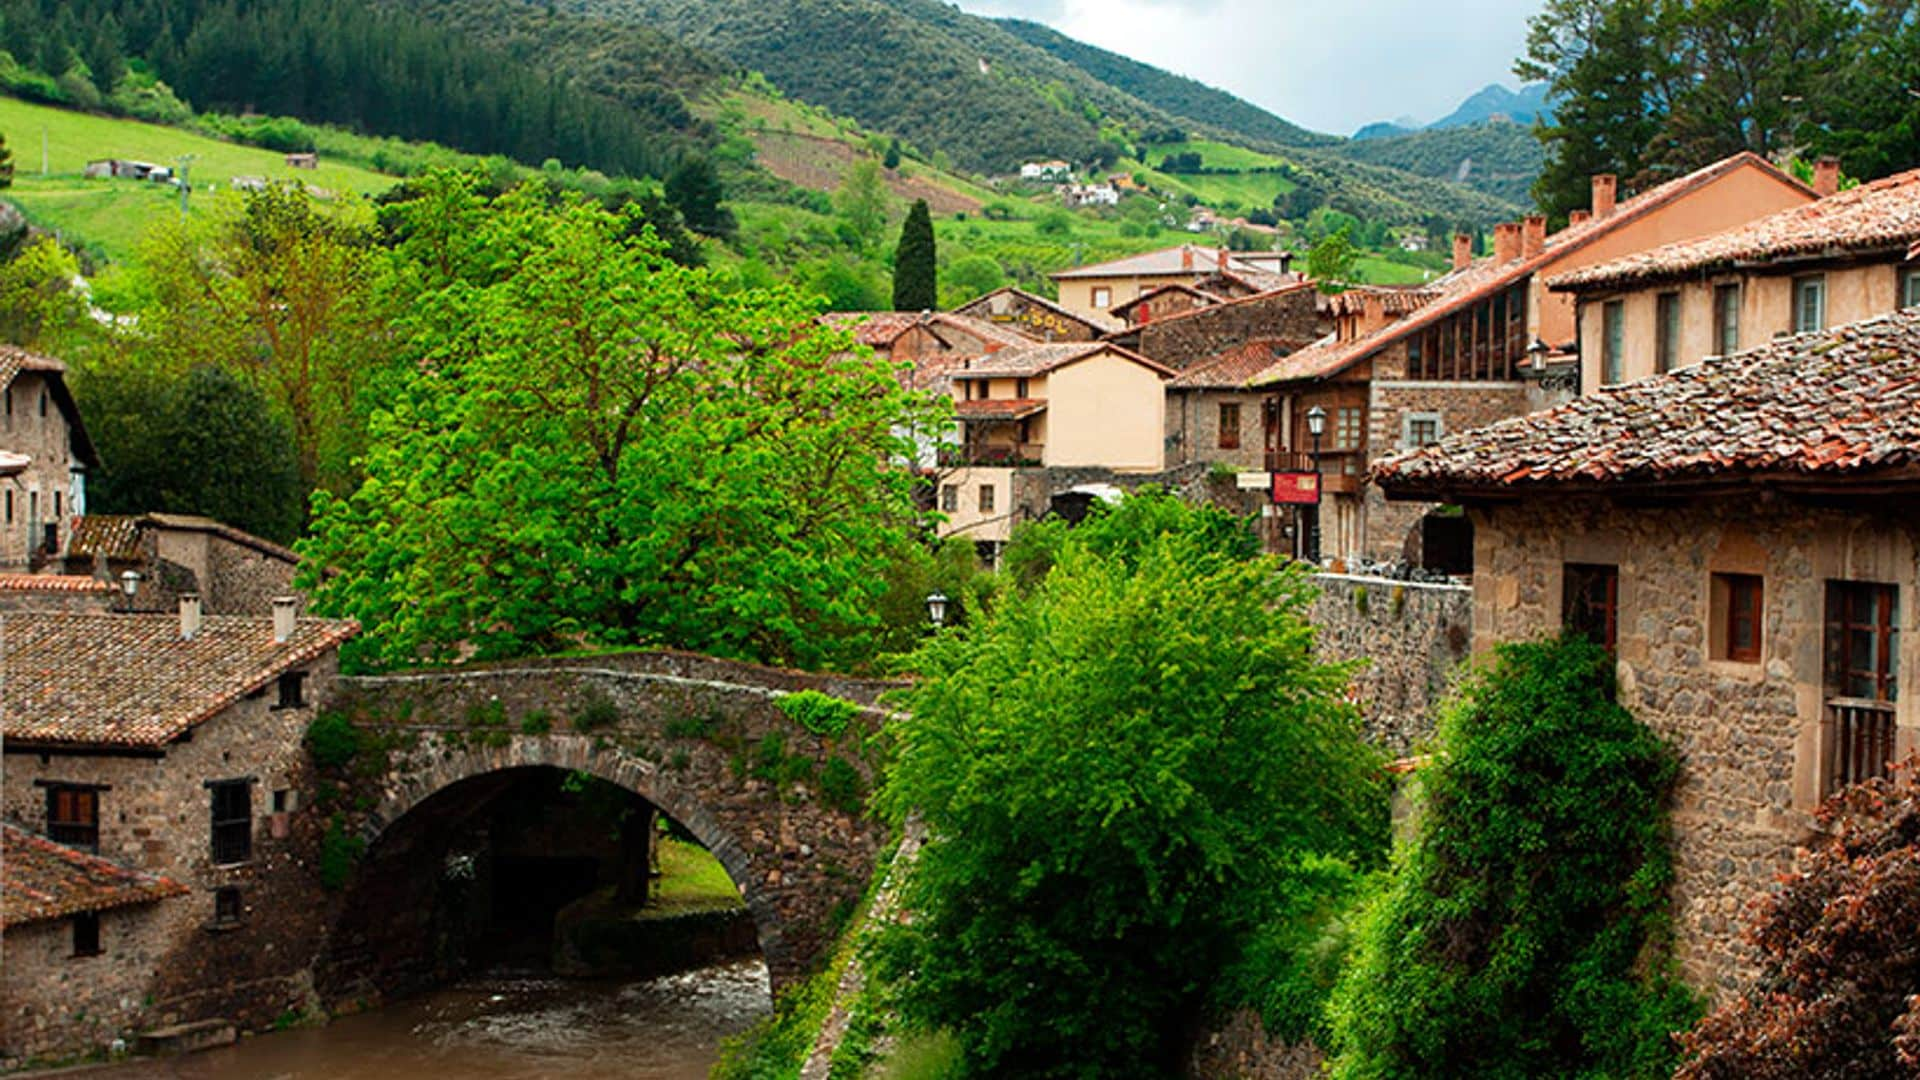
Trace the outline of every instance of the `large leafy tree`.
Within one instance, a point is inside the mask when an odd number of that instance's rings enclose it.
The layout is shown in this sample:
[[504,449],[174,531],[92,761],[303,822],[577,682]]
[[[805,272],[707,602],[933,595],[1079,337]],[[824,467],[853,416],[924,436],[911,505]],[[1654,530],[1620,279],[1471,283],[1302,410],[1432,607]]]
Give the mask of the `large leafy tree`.
[[413,291],[394,332],[405,373],[391,408],[375,415],[364,484],[348,498],[322,495],[307,555],[340,573],[315,583],[321,608],[363,619],[358,659],[387,664],[458,655],[505,656],[591,643],[663,642],[721,654],[818,666],[858,660],[882,629],[874,604],[887,585],[875,568],[906,539],[915,518],[901,432],[934,423],[935,401],[904,391],[889,366],[816,326],[813,309],[790,290],[735,290],[710,271],[674,265],[648,233],[630,233],[630,215],[517,190],[484,204],[465,178],[438,175],[395,211],[405,219],[396,273]]
[[1413,841],[1398,851],[1389,880],[1361,918],[1356,945],[1330,1006],[1334,1051],[1332,1075],[1340,1080],[1405,1078],[1666,1077],[1676,1062],[1671,1033],[1688,1027],[1697,1011],[1667,952],[1667,890],[1673,874],[1664,804],[1679,768],[1672,750],[1612,699],[1612,657],[1586,641],[1500,645],[1490,666],[1475,673],[1441,719],[1436,756],[1420,773],[1420,798]]
[[1106,552],[1068,541],[1040,585],[1000,596],[986,620],[944,632],[916,655],[919,680],[894,728],[898,752],[881,800],[895,819],[920,814],[930,836],[901,898],[913,916],[883,937],[880,969],[896,981],[908,1021],[955,1030],[976,1074],[995,1076],[1171,1076],[1186,1033],[1222,970],[1278,910],[1307,867],[1326,857],[1368,860],[1384,845],[1384,795],[1378,762],[1341,697],[1345,672],[1317,662],[1304,612],[1312,588],[1303,574],[1268,558],[1245,559],[1211,532],[1214,523],[1154,530],[1149,513],[1111,531]]
[[928,204],[923,200],[916,200],[905,219],[896,253],[893,281],[893,308],[897,311],[927,311],[937,308],[938,299],[935,238]]
[[733,214],[723,206],[724,189],[713,163],[705,155],[687,155],[665,180],[664,188],[666,199],[680,213],[688,228],[707,236],[728,238],[737,230]]
[[888,194],[880,164],[869,158],[863,158],[848,168],[833,196],[833,201],[853,245],[862,251],[871,250],[882,242],[887,220]]
[[1687,1038],[1688,1059],[1678,1075],[1684,1080],[1797,1080],[1802,1077],[1905,1078],[1920,1074],[1920,946],[1913,929],[1920,921],[1920,785],[1912,762],[1893,779],[1878,779],[1846,789],[1820,810],[1824,834],[1798,873],[1765,901],[1747,938],[1757,949],[1763,970],[1753,989],[1705,1019]]

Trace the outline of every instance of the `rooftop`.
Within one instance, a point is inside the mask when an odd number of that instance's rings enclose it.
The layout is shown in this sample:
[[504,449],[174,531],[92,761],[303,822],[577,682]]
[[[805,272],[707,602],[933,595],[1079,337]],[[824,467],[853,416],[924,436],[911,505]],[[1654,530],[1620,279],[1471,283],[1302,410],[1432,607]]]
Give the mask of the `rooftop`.
[[359,631],[352,620],[298,619],[288,642],[274,642],[271,617],[207,615],[194,639],[182,639],[176,614],[30,612],[0,616],[6,651],[1,659],[0,732],[8,742],[134,749],[161,748],[243,697],[272,683],[281,673],[316,661]]
[[187,887],[166,878],[127,869],[102,858],[61,845],[13,825],[0,823],[0,928],[9,928],[68,916],[151,902],[188,893]]
[[1833,195],[1760,218],[1745,225],[1697,239],[1674,243],[1556,275],[1547,284],[1557,290],[1584,290],[1715,272],[1742,264],[1800,257],[1835,257],[1881,251],[1899,252],[1904,259],[1908,247],[1920,239],[1920,169],[1876,180]]
[[1870,479],[1920,487],[1920,310],[1910,310],[1821,332],[1793,336],[1748,352],[1716,357],[1677,371],[1598,391],[1546,412],[1509,419],[1379,463],[1372,476],[1393,497],[1430,498],[1513,495],[1545,489],[1566,491],[1653,487],[1678,494],[1703,486],[1760,481],[1786,486],[1816,486]]
[[109,593],[114,591],[114,586],[110,582],[83,575],[0,573],[0,592],[96,593]]
[[290,564],[298,563],[298,555],[290,549],[208,517],[165,513],[150,513],[139,515],[84,515],[73,520],[67,553],[70,558],[89,558],[98,553],[115,560],[137,560],[141,558],[140,535],[143,530],[154,529],[208,533]]
[[1250,378],[1268,369],[1278,360],[1301,348],[1301,342],[1285,339],[1264,338],[1252,340],[1194,364],[1184,370],[1168,384],[1170,389],[1242,389]]
[[1086,326],[1098,334],[1121,328],[1122,322],[1103,313],[1077,311],[1064,307],[1052,300],[1014,286],[1004,286],[957,306],[950,314],[971,318],[998,326],[991,316],[975,315],[969,309],[988,303],[996,296],[1008,295],[1048,311],[1057,316]]
[[1210,306],[1224,302],[1225,298],[1188,284],[1176,282],[1157,286],[1142,293],[1133,299],[1112,308],[1111,315],[1131,321],[1131,316],[1125,314],[1144,304],[1150,304],[1159,297],[1169,293],[1182,293],[1194,298],[1204,306]]
[[1022,398],[1018,399],[982,399],[962,401],[956,404],[956,414],[961,420],[1004,421],[1019,420],[1045,411],[1047,404],[1044,399]]
[[1273,276],[1266,270],[1246,262],[1223,249],[1185,244],[1057,272],[1049,275],[1056,280],[1108,277],[1166,276],[1190,273],[1200,275],[1224,271],[1242,276],[1252,275]]
[[822,322],[835,329],[851,329],[857,343],[873,348],[889,348],[900,336],[917,327],[924,327],[943,340],[942,331],[958,331],[981,339],[994,346],[1007,346],[1030,343],[1035,339],[1009,327],[976,317],[936,311],[930,312],[836,312],[821,316]]
[[1030,343],[1020,347],[1005,349],[971,360],[965,368],[951,372],[956,380],[1029,377],[1041,375],[1102,353],[1111,353],[1168,377],[1175,375],[1174,371],[1139,354],[1111,343],[1091,342],[1039,344]]

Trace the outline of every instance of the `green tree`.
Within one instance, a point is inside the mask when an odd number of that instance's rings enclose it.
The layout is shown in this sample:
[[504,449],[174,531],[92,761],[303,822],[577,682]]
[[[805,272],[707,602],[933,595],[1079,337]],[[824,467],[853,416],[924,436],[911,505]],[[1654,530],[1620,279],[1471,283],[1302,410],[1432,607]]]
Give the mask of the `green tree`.
[[1312,589],[1303,573],[1272,559],[1240,559],[1177,531],[1149,536],[1128,558],[1069,543],[1040,585],[997,599],[988,619],[940,634],[913,659],[919,677],[893,730],[898,754],[879,799],[895,821],[919,813],[929,837],[901,899],[916,918],[884,932],[878,970],[895,980],[908,1022],[952,1029],[963,1041],[973,1074],[997,1076],[1168,1076],[1218,972],[1281,905],[1304,867],[1323,857],[1371,860],[1385,841],[1380,762],[1361,740],[1355,713],[1340,701],[1346,672],[1317,662],[1304,612]]
[[950,308],[1003,287],[1006,283],[1006,277],[997,260],[985,255],[969,255],[953,261],[941,276],[941,297],[943,306]]
[[730,237],[736,230],[736,223],[731,212],[722,206],[724,190],[717,172],[711,161],[703,155],[688,155],[666,179],[665,192],[667,200],[680,214],[689,228],[703,235],[714,237]]
[[11,188],[14,177],[14,167],[12,150],[7,146],[4,135],[0,135],[0,188]]
[[877,247],[885,230],[887,218],[888,194],[879,163],[869,158],[862,158],[848,169],[834,195],[835,208],[849,229],[856,244],[863,251]]
[[[1857,28],[1849,54],[1833,82],[1804,102],[1811,125],[1810,151],[1839,155],[1848,174],[1875,178],[1911,167],[1920,160],[1920,99],[1908,90],[1920,85],[1920,5],[1913,0],[1869,0],[1859,5]],[[1796,93],[1805,98],[1805,87]]]
[[882,163],[884,168],[888,170],[894,170],[898,168],[901,162],[901,147],[899,139],[893,138],[888,145]]
[[[0,266],[0,340],[30,348],[41,346],[46,339],[56,338],[86,323],[86,301],[73,287],[80,270],[76,259],[50,238],[44,236],[27,241],[13,257]],[[6,243],[18,242],[16,237],[6,237]]]
[[896,253],[893,277],[893,309],[897,311],[923,311],[937,309],[938,301],[935,236],[928,206],[925,199],[915,201],[904,222]]
[[406,220],[402,279],[415,284],[391,337],[403,376],[392,407],[375,414],[363,485],[347,498],[319,494],[308,556],[339,574],[312,580],[320,609],[363,619],[355,662],[402,663],[457,655],[512,656],[591,643],[667,643],[712,653],[813,666],[861,661],[886,629],[873,604],[886,588],[882,567],[916,521],[903,431],[937,426],[942,403],[903,390],[888,365],[817,325],[814,306],[791,290],[739,290],[711,271],[674,265],[649,235],[628,232],[631,217],[572,199],[553,205],[523,188],[485,204],[466,178],[438,175],[400,213]]
[[97,511],[111,513],[167,512],[204,515],[273,540],[289,544],[298,536],[305,516],[305,496],[292,432],[257,391],[218,367],[199,366],[181,378],[123,370],[107,375],[80,375],[75,389],[100,453],[103,468],[89,482],[89,495]]
[[1613,699],[1613,657],[1584,640],[1500,645],[1490,665],[1474,673],[1441,717],[1436,755],[1419,773],[1415,836],[1397,853],[1389,880],[1361,917],[1356,945],[1332,1001],[1333,1076],[1342,1080],[1402,1078],[1667,1077],[1677,1062],[1672,1033],[1687,1028],[1699,1011],[1669,955],[1667,902],[1672,875],[1666,802],[1679,768],[1673,751]]
[[1359,252],[1352,242],[1347,228],[1343,226],[1337,231],[1323,238],[1309,249],[1306,267],[1307,276],[1314,280],[1319,291],[1325,294],[1336,294],[1345,290],[1354,281],[1358,264]]

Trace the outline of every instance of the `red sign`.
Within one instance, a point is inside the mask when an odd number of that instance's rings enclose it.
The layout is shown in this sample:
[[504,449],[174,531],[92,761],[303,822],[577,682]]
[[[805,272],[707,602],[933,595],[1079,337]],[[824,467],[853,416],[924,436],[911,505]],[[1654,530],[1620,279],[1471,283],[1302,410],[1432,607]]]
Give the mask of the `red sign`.
[[1274,472],[1272,476],[1271,501],[1276,504],[1310,504],[1317,505],[1320,501],[1320,476],[1313,472]]

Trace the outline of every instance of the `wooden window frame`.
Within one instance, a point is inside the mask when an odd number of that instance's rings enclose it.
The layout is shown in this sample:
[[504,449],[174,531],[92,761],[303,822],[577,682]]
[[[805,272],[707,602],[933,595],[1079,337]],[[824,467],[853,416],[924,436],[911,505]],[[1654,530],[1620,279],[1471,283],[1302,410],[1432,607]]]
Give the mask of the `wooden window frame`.
[[[1791,325],[1795,333],[1817,332],[1827,328],[1826,274],[1809,274],[1793,277],[1791,285],[1792,318]],[[1818,302],[1817,317],[1810,326],[1803,317],[1805,313],[1804,296],[1809,293],[1815,294]]]
[[102,941],[100,912],[84,912],[73,915],[70,919],[73,949],[71,957],[76,959],[102,956],[105,952]]
[[1920,268],[1908,267],[1902,269],[1899,276],[1899,292],[1897,298],[1897,309],[1903,309],[1913,307],[1920,307]]
[[976,492],[977,506],[981,514],[997,512],[995,485],[991,484],[979,484]]
[[1218,402],[1217,448],[1224,450],[1238,450],[1241,446],[1241,408],[1239,402]]
[[1624,381],[1624,301],[1619,299],[1604,301],[1601,313],[1601,385],[1617,385]]
[[[210,861],[215,865],[240,865],[253,858],[253,817],[251,797],[252,781],[247,779],[207,781],[210,809]],[[232,806],[224,807],[227,816],[223,816],[222,792],[237,792],[244,798],[244,817]]]
[[[1618,641],[1619,601],[1619,572],[1617,564],[1567,563],[1563,565],[1562,600],[1562,625],[1567,631],[1587,636],[1611,654],[1616,653]],[[1591,629],[1584,625],[1588,613],[1598,613],[1600,626]],[[1604,585],[1604,591],[1595,596],[1595,583]]]
[[1715,659],[1739,663],[1759,663],[1764,650],[1765,589],[1763,576],[1757,574],[1714,572],[1712,579],[1715,638],[1713,652]]
[[1740,309],[1742,304],[1743,290],[1739,282],[1716,284],[1712,291],[1714,345],[1717,355],[1729,355],[1739,350],[1740,322]]
[[276,679],[277,701],[272,707],[274,711],[305,708],[309,703],[305,691],[305,685],[308,673],[304,671],[288,671],[283,673]]
[[940,508],[943,513],[954,513],[958,512],[959,494],[959,485],[950,483],[941,485],[940,498]]
[[1103,310],[1110,308],[1112,301],[1112,292],[1110,287],[1100,286],[1095,286],[1090,288],[1091,302],[1095,308]]
[[[1899,588],[1891,583],[1834,579],[1827,582],[1824,678],[1830,696],[1891,703],[1897,700],[1899,635]],[[1873,644],[1872,668],[1858,669],[1851,666],[1850,639],[1854,632],[1868,633]],[[1860,619],[1861,600],[1871,597],[1874,614],[1870,620]],[[1868,693],[1855,693],[1856,679],[1863,679],[1870,685]]]
[[1654,368],[1656,373],[1662,374],[1670,372],[1679,366],[1679,339],[1682,331],[1681,318],[1681,293],[1676,291],[1658,293],[1655,298],[1655,347]]
[[[56,843],[91,851],[98,851],[100,825],[99,786],[79,784],[47,784],[46,789],[46,818],[48,838]],[[83,807],[90,812],[91,820],[85,820],[84,816],[59,816],[63,805],[76,811]]]

